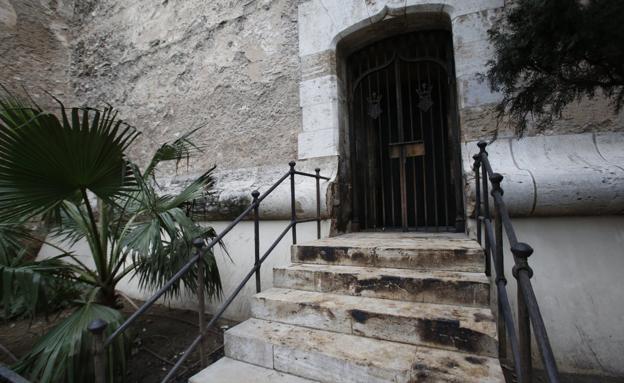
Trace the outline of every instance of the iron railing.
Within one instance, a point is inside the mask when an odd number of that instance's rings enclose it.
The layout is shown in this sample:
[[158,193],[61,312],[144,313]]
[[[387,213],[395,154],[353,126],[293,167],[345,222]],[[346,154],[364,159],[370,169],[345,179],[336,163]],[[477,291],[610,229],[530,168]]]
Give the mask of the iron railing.
[[[202,341],[207,332],[221,317],[225,311],[250,279],[255,275],[256,291],[261,292],[260,271],[262,264],[288,232],[292,231],[292,244],[297,244],[296,224],[300,223],[317,221],[317,238],[321,238],[321,213],[320,180],[330,180],[320,175],[320,169],[315,169],[315,174],[307,173],[295,170],[295,162],[291,160],[289,171],[285,174],[265,192],[261,194],[256,190],[252,192],[252,203],[220,233],[206,245],[204,239],[196,239],[193,244],[197,250],[195,255],[166,283],[155,293],[134,313],[107,338],[103,336],[107,323],[102,320],[95,320],[88,326],[95,338],[94,351],[94,366],[96,383],[104,383],[106,379],[106,350],[118,336],[124,332],[139,317],[144,313],[175,283],[186,273],[194,267],[198,267],[198,312],[199,334],[176,362],[162,381],[164,383],[173,378],[180,367]],[[206,324],[203,291],[203,262],[198,262],[206,253],[210,251],[238,224],[251,215],[254,222],[254,265],[232,293],[219,307],[210,320]],[[260,257],[259,218],[259,209],[261,202],[289,177],[290,185],[291,218],[290,222],[264,253]],[[316,179],[316,217],[305,219],[297,219],[295,191],[295,179],[297,175]],[[202,347],[200,347],[200,364],[202,368],[206,366],[206,360]]]
[[20,375],[10,369],[1,363],[0,364],[0,383],[30,383],[30,381],[29,381]]
[[[532,327],[547,380],[552,383],[560,382],[559,373],[544,323],[531,282],[533,271],[528,263],[528,257],[534,252],[530,245],[518,241],[505,203],[501,186],[503,175],[493,172],[486,149],[487,143],[482,141],[477,144],[480,152],[473,156],[474,162],[476,200],[475,209],[478,242],[482,244],[486,252],[486,275],[491,276],[491,263],[494,262],[495,280],[498,302],[497,322],[499,345],[499,357],[506,360],[508,339],[514,369],[519,383],[530,383],[533,377],[533,368],[531,356],[531,327]],[[506,288],[507,282],[504,271],[503,230],[509,243],[514,262],[512,273],[517,283],[517,312],[518,332],[516,336],[513,316]],[[488,192],[488,178],[492,186],[491,194],[494,204],[493,208],[494,218],[492,220]]]

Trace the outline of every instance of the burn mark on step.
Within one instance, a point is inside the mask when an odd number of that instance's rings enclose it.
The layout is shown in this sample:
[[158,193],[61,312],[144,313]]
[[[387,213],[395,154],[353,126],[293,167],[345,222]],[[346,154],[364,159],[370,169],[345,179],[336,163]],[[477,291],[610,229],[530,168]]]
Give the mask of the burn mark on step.
[[364,261],[366,257],[366,256],[363,252],[359,251],[356,251],[351,254],[351,259],[356,262]]
[[489,292],[486,284],[460,280],[445,280],[437,278],[416,278],[388,275],[377,276],[368,278],[347,272],[319,272],[321,288],[324,292],[345,290],[350,294],[358,296],[365,292],[369,292],[374,296],[383,298],[430,302],[445,303],[458,303],[482,305],[487,304]]
[[318,250],[319,248],[312,246],[301,246],[297,247],[297,259],[301,261],[310,261],[316,259],[319,255]]
[[366,322],[371,316],[372,315],[368,312],[356,309],[354,309],[349,311],[350,314],[353,319],[357,322],[362,324]]
[[406,282],[405,278],[396,277],[390,276],[381,276],[380,278],[376,278],[364,279],[356,280],[355,290],[356,294],[366,290],[378,290],[382,289],[391,291],[404,288]]
[[302,246],[297,248],[297,259],[304,262],[307,261],[311,261],[320,259],[326,262],[332,263],[337,261],[341,257],[343,257],[346,251],[342,248],[329,247],[325,246],[322,247],[318,246]]
[[492,316],[477,312],[478,313],[474,313],[474,318],[475,322],[489,322],[493,321],[493,317]]
[[364,279],[356,280],[354,288],[356,294],[369,290],[377,291],[394,292],[401,291],[410,294],[415,294],[427,291],[442,291],[446,289],[445,281],[433,278],[419,279],[414,279],[392,276],[383,275],[378,278]]
[[338,258],[336,252],[337,249],[335,249],[328,247],[326,247],[319,250],[319,254],[322,260],[323,260],[330,263],[335,262],[339,259]]
[[297,254],[296,256],[299,261],[306,262],[323,261],[329,263],[335,263],[341,260],[351,260],[352,263],[361,264],[367,264],[367,255],[362,251],[346,247],[311,246],[302,246],[297,248]]
[[445,346],[454,347],[460,350],[470,352],[476,352],[480,351],[480,346],[482,335],[469,329],[461,327],[459,321],[445,318],[439,318],[435,319],[424,319],[418,322],[417,329],[422,341]]
[[410,379],[410,383],[422,382],[426,382],[428,380],[430,371],[428,366],[424,364],[420,363],[417,362],[412,365],[411,368],[415,373],[415,377],[414,375],[412,379]]
[[310,303],[298,303],[299,311],[301,311],[306,309],[310,309],[325,315],[326,316],[331,319],[335,319],[335,315],[332,310],[326,307],[321,306],[320,304]]
[[468,356],[464,358],[466,361],[472,364],[478,365],[482,365],[485,364],[486,360],[485,359],[472,356]]

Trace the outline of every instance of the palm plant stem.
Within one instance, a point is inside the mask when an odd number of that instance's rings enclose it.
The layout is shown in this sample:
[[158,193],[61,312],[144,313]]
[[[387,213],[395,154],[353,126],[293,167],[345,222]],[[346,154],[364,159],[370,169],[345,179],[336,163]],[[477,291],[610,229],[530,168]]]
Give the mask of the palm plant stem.
[[102,248],[101,247],[100,239],[98,233],[97,225],[96,221],[95,216],[90,203],[88,199],[87,193],[85,188],[80,189],[88,214],[89,218],[89,222],[91,226],[93,240],[95,241],[95,246],[96,253],[94,255],[96,262],[101,264],[97,266],[101,278],[105,276],[101,273],[103,273],[105,268],[101,263],[102,259],[100,252]]

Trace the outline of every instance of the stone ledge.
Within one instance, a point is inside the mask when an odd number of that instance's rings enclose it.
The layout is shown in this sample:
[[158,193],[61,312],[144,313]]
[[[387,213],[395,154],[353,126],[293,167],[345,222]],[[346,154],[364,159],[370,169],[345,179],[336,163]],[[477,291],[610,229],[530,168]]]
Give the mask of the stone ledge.
[[[210,195],[194,207],[195,212],[205,221],[232,220],[242,213],[252,202],[252,191],[257,190],[263,193],[289,171],[288,159],[284,159],[282,164],[275,165],[233,169],[216,170],[214,175],[215,184]],[[334,156],[329,156],[297,161],[296,170],[308,173],[314,174],[317,167],[321,169],[320,175],[330,178],[330,181],[321,180],[320,186],[321,206],[321,218],[327,218],[329,214],[327,205],[328,191],[337,174],[338,158]],[[291,213],[290,182],[287,178],[261,203],[259,211],[261,219],[290,220]],[[316,217],[316,179],[297,175],[295,179],[296,189],[295,188],[297,217],[300,219]],[[188,184],[192,178],[187,176],[160,180],[161,192],[170,193],[180,190]]]
[[[499,138],[487,147],[492,169],[505,177],[502,184],[505,199],[511,215],[520,216],[611,215],[624,214],[624,169],[622,160],[624,156],[624,133],[606,133],[598,134],[588,133],[584,134],[527,137],[519,140],[515,138]],[[474,187],[472,165],[472,155],[479,152],[475,142],[463,143],[463,167],[467,183],[468,215],[472,215],[474,207]]]

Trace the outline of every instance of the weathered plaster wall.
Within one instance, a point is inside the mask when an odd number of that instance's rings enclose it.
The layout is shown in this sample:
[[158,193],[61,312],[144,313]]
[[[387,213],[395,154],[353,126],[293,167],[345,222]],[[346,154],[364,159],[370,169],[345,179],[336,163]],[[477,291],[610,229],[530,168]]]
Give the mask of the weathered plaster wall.
[[300,124],[298,97],[299,60],[297,54],[297,2],[289,0],[236,1],[224,0],[192,0],[140,1],[107,0],[84,5],[75,20],[73,30],[75,38],[72,45],[72,85],[78,99],[86,104],[95,105],[107,102],[119,108],[121,116],[144,132],[134,152],[135,157],[141,158],[152,152],[157,145],[193,128],[204,126],[197,136],[197,141],[204,145],[204,154],[191,163],[192,168],[200,171],[216,163],[221,169],[228,169],[280,163],[287,169],[287,161],[297,157],[296,139]]
[[[624,288],[624,281],[621,277],[621,271],[624,267],[624,218],[620,216],[604,216],[600,217],[563,217],[513,219],[519,241],[529,243],[535,249],[528,261],[534,272],[532,282],[558,365],[561,372],[592,376],[583,382],[603,382],[620,381],[624,375],[624,334],[621,330],[624,319],[624,296],[620,293]],[[514,312],[516,308],[516,283],[512,276],[513,259],[505,240],[505,271],[508,282],[508,293]],[[534,342],[533,357],[536,366],[541,365],[537,348]],[[575,378],[564,381],[576,382]],[[605,377],[615,377],[612,381]]]
[[68,23],[73,13],[72,2],[63,0],[0,0],[0,83],[13,93],[21,93],[24,87],[32,97],[43,105],[52,105],[52,100],[44,94],[44,90],[56,95],[63,99],[72,100],[72,93],[69,83],[69,71],[71,56],[71,40]]

